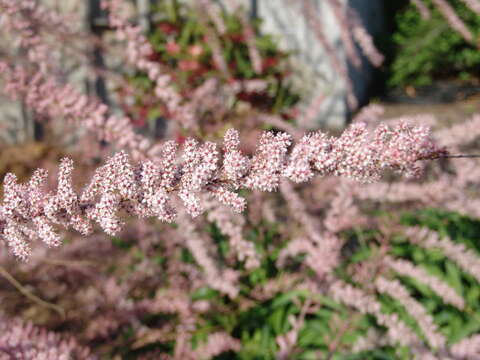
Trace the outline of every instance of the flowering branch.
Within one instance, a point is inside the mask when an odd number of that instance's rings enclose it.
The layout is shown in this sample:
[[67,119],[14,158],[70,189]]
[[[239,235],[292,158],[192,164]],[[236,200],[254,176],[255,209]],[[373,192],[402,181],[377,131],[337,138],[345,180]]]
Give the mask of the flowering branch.
[[298,183],[310,181],[315,175],[333,175],[351,178],[364,182],[378,181],[385,170],[395,170],[408,176],[417,175],[421,169],[415,162],[425,159],[432,159],[446,152],[432,143],[428,127],[415,127],[402,123],[394,128],[379,126],[371,135],[363,123],[352,124],[338,139],[319,132],[307,134],[289,151],[292,142],[289,134],[266,132],[262,134],[255,154],[251,157],[243,155],[239,149],[239,133],[233,129],[227,130],[221,152],[215,143],[209,142],[202,144],[191,138],[187,139],[183,147],[181,157],[177,156],[178,144],[168,140],[161,149],[161,156],[155,161],[148,160],[132,165],[126,152],[119,152],[107,161],[105,165],[97,169],[91,181],[80,195],[75,192],[72,182],[73,161],[68,158],[61,160],[58,177],[58,187],[56,193],[43,193],[42,188],[47,176],[46,170],[37,169],[28,183],[19,185],[14,174],[8,173],[4,179],[4,201],[0,208],[0,233],[17,257],[27,260],[30,250],[27,241],[39,238],[49,246],[59,246],[60,238],[53,225],[74,229],[83,234],[92,233],[94,221],[108,234],[115,235],[121,230],[123,224],[117,213],[121,211],[136,217],[158,217],[161,221],[174,222],[176,213],[173,195],[180,199],[189,215],[195,217],[204,212],[200,195],[205,194],[232,208],[235,212],[242,212],[246,205],[245,199],[238,195],[237,190],[242,189],[273,191],[277,189],[283,177]]

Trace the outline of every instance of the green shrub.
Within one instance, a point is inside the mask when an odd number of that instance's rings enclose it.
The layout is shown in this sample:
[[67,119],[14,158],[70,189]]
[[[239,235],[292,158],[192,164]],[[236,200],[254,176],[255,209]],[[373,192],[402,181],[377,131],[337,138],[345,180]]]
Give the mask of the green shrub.
[[[396,31],[393,35],[393,41],[396,47],[394,59],[389,70],[388,86],[392,87],[405,86],[421,86],[430,84],[434,79],[455,77],[465,81],[480,76],[480,51],[475,45],[467,43],[460,34],[451,28],[445,19],[436,8],[432,6],[431,0],[424,1],[430,8],[432,16],[429,20],[422,19],[414,5],[410,5],[396,16]],[[454,0],[450,2],[457,13],[477,38],[480,32],[480,17],[467,8],[461,1]]]

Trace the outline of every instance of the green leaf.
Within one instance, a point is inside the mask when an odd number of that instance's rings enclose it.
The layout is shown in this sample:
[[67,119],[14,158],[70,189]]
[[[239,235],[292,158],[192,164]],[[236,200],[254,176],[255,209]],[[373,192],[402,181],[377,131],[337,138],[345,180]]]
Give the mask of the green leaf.
[[178,43],[181,47],[183,49],[188,45],[193,32],[196,26],[196,22],[194,20],[191,20],[187,21],[183,28],[179,38]]
[[454,287],[458,294],[463,294],[463,287],[461,278],[461,274],[457,267],[453,264],[451,262],[447,261],[445,264],[447,274],[447,279],[449,283],[452,287]]
[[277,308],[269,317],[268,322],[271,326],[275,334],[280,334],[282,333],[285,326],[287,320],[285,314],[286,310],[285,306],[281,308]]
[[234,49],[233,53],[234,55],[235,61],[239,71],[241,72],[243,76],[247,78],[251,78],[254,74],[252,67],[249,61],[245,60],[245,59],[242,55],[238,49]]
[[197,290],[191,295],[191,299],[194,301],[203,300],[209,300],[214,298],[218,296],[219,294],[217,290],[212,289],[208,287],[202,287]]
[[299,290],[295,290],[283,294],[277,297],[272,303],[272,308],[274,309],[278,307],[284,306],[292,302],[292,299],[302,296],[306,296],[308,293],[307,291]]
[[466,295],[465,298],[467,303],[473,306],[478,306],[480,302],[480,287],[478,286],[472,286],[466,291]]

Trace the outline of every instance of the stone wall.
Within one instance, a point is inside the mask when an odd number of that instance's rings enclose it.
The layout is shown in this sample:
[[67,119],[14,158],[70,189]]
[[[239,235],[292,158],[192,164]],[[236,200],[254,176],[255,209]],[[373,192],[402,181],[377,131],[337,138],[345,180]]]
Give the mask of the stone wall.
[[[263,19],[263,31],[278,35],[279,43],[282,48],[294,53],[293,59],[295,67],[298,73],[295,83],[305,96],[305,107],[316,94],[323,92],[326,96],[318,113],[310,127],[315,128],[322,126],[337,128],[344,127],[350,114],[346,99],[347,91],[345,82],[337,71],[335,71],[328,56],[316,37],[307,24],[305,19],[296,8],[296,0],[243,0],[243,5],[255,10],[256,15]],[[326,0],[314,0],[317,15],[323,26],[323,31],[329,42],[335,50],[337,57],[345,63],[345,51],[340,38],[340,29],[331,8]],[[374,35],[383,29],[383,4],[381,0],[342,0],[348,1],[348,5],[357,10],[368,30]],[[368,100],[368,90],[372,75],[372,68],[364,58],[362,66],[358,69],[348,65],[349,76],[352,80],[355,94],[361,104]]]

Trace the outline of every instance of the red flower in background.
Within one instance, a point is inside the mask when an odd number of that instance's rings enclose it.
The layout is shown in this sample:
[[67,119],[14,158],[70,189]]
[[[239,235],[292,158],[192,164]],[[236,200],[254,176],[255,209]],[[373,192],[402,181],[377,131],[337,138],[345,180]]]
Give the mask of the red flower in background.
[[279,61],[278,58],[272,57],[268,57],[264,59],[262,65],[262,70],[264,71],[270,68],[277,66]]
[[145,106],[144,106],[139,109],[138,114],[137,116],[133,116],[132,119],[132,124],[136,127],[142,127],[146,125],[149,109],[149,108]]
[[156,52],[152,52],[151,54],[147,56],[147,58],[149,61],[153,61],[156,62],[160,61],[160,55],[157,53]]
[[194,60],[180,60],[178,64],[180,70],[185,71],[195,71],[200,69],[200,64],[198,61]]
[[289,119],[293,119],[297,118],[301,115],[301,111],[297,108],[292,108],[282,115],[285,115],[284,119],[288,120]]
[[231,61],[228,65],[228,68],[232,71],[236,71],[237,69],[237,65],[235,61]]
[[234,42],[240,43],[244,43],[245,42],[245,38],[243,34],[241,33],[232,33],[234,34],[230,34],[230,39]]
[[189,47],[188,52],[191,56],[196,57],[202,55],[203,51],[203,50],[202,46],[196,44]]
[[176,135],[176,139],[175,139],[178,144],[181,145],[185,142],[186,138],[185,136],[180,133],[177,133]]
[[158,29],[167,35],[173,34],[178,32],[177,26],[173,24],[165,22],[163,22],[158,24]]
[[173,41],[170,41],[165,45],[167,53],[171,55],[175,55],[181,52],[181,48],[180,45]]

